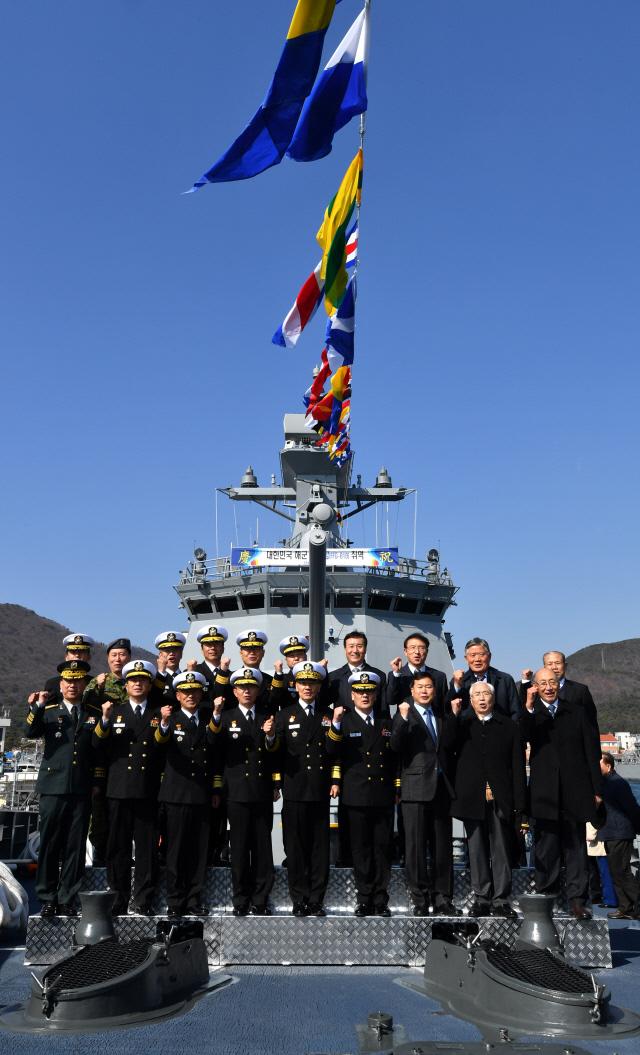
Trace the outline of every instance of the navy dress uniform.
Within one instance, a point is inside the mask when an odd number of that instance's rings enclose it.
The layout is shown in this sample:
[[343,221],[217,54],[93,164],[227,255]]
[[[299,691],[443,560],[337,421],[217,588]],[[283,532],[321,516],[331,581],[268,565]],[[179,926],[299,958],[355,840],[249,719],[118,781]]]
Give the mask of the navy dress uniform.
[[[264,655],[264,648],[268,640],[267,634],[263,631],[249,628],[236,636],[236,644],[239,648],[242,667],[238,669],[250,668],[259,670],[261,677],[260,693],[258,699],[259,704],[273,712],[273,706],[270,700],[272,676],[260,669],[260,665]],[[229,679],[225,689],[222,678],[216,680],[216,685],[220,684],[223,690],[220,695],[224,696],[228,706],[235,707],[236,702],[232,689],[231,678],[226,672]]]
[[164,805],[166,824],[166,872],[167,902],[170,915],[203,914],[202,898],[208,850],[210,810],[213,787],[212,754],[207,741],[207,726],[211,716],[211,708],[198,706],[207,688],[206,678],[197,671],[189,671],[175,676],[172,688],[175,693],[189,693],[193,701],[192,711],[185,710],[179,697],[180,709],[175,711],[155,729],[154,744],[161,750],[164,766],[158,801]]
[[[74,633],[65,636],[62,643],[65,649],[65,660],[80,660],[90,665],[91,655],[91,649],[95,644],[94,639],[85,634]],[[56,695],[59,700],[60,696],[60,673],[55,676],[50,678],[46,681],[44,689],[52,697]],[[50,704],[54,701],[50,698],[48,702]]]
[[340,774],[340,799],[346,814],[357,896],[356,915],[388,915],[388,888],[390,875],[397,758],[390,745],[392,723],[390,719],[375,717],[372,706],[374,694],[378,691],[380,680],[376,673],[365,670],[351,675],[349,682],[353,692],[371,696],[371,705],[362,710],[355,702],[351,710],[345,711],[340,722],[333,720],[328,737],[328,753],[339,760]]
[[94,745],[103,749],[108,768],[106,790],[109,812],[109,833],[107,849],[107,871],[110,889],[116,892],[113,914],[126,914],[131,891],[132,845],[135,844],[135,866],[133,892],[136,912],[149,915],[149,904],[154,893],[157,879],[158,857],[157,800],[161,772],[158,755],[151,742],[160,723],[160,710],[150,705],[146,696],[135,698],[129,682],[144,679],[148,684],[147,695],[156,675],[156,667],[147,661],[137,660],[123,666],[124,681],[130,696],[128,702],[114,704],[110,717],[102,717],[94,733]]
[[100,716],[100,710],[82,705],[82,691],[86,685],[90,665],[80,660],[71,660],[58,665],[58,673],[63,680],[61,686],[63,697],[57,702],[47,703],[45,693],[41,694],[42,700],[29,706],[26,724],[26,736],[31,739],[43,738],[44,751],[36,786],[40,799],[40,845],[36,878],[36,892],[43,905],[42,916],[53,915],[57,908],[59,914],[75,914],[74,902],[84,874],[86,843],[90,815],[92,787],[104,774],[96,770],[96,757],[92,745],[92,735]]
[[179,631],[166,631],[157,635],[154,640],[154,645],[160,653],[165,655],[169,652],[179,653],[178,666],[172,669],[168,667],[164,671],[156,670],[154,682],[154,689],[151,695],[151,702],[159,706],[165,702],[169,702],[172,706],[176,707],[175,696],[173,690],[173,679],[181,672],[179,662],[182,656],[182,652],[186,643],[186,636]]
[[288,882],[294,915],[325,915],[322,907],[329,876],[330,793],[332,781],[332,764],[327,748],[327,737],[331,724],[331,710],[318,702],[317,693],[326,675],[324,666],[309,661],[295,666],[293,672],[300,693],[304,693],[304,684],[316,685],[315,702],[306,703],[299,695],[296,703],[278,712],[275,726],[278,743],[283,782],[283,805],[282,814],[284,845],[287,861]]
[[230,828],[230,844],[234,915],[244,915],[251,909],[254,914],[268,914],[267,900],[273,884],[274,874],[271,836],[273,824],[274,791],[281,780],[277,771],[276,742],[273,735],[268,742],[262,727],[271,714],[259,701],[261,674],[256,668],[242,668],[232,674],[231,683],[236,692],[237,707],[214,714],[208,728],[208,735],[214,751],[214,788],[225,791]]
[[[203,652],[203,661],[195,667],[195,671],[203,675],[207,681],[206,702],[212,706],[215,698],[221,696],[225,699],[225,706],[230,707],[236,705],[228,697],[230,685],[230,670],[220,665],[225,643],[228,639],[228,630],[220,624],[204,626],[197,634],[197,639]],[[228,864],[228,842],[226,800],[223,796],[219,796],[219,805],[211,808],[209,850],[209,862],[214,865]]]
[[[279,645],[279,651],[286,661],[288,669],[281,672],[275,671],[271,681],[270,700],[274,712],[282,708],[296,703],[298,696],[292,669],[299,663],[307,661],[310,644],[309,638],[304,635],[290,635],[282,639]],[[321,704],[328,705],[330,700],[329,693],[328,679],[324,678],[318,698]]]

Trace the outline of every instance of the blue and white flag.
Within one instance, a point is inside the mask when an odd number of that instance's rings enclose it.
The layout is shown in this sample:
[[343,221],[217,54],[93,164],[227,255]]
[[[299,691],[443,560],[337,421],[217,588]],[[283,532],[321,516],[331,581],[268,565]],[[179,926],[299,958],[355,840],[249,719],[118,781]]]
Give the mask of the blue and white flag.
[[356,115],[361,114],[367,110],[366,74],[368,17],[366,9],[359,15],[319,76],[301,111],[300,117],[286,155],[297,161],[313,161],[325,156],[331,151],[334,135]]
[[337,369],[343,366],[352,366],[354,358],[355,304],[357,294],[356,279],[354,275],[349,281],[344,298],[338,310],[328,321],[325,341],[327,348],[327,357],[332,373]]

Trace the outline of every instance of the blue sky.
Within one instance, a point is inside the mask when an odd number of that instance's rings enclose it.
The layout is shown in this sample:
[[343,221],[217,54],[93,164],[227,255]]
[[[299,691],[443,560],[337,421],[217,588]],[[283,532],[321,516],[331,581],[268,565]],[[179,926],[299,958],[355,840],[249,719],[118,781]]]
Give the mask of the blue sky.
[[[418,556],[436,544],[461,591],[447,622],[459,648],[474,633],[489,637],[497,665],[515,672],[550,646],[566,649],[638,635],[638,350],[640,331],[640,64],[640,7],[636,0],[515,3],[511,0],[373,0],[371,55],[353,410],[355,469],[369,483],[384,463],[396,483],[419,488]],[[306,166],[287,162],[254,180],[180,195],[222,152],[254,113],[274,72],[294,0],[231,4],[129,0],[90,5],[76,0],[3,4],[0,74],[4,161],[0,171],[0,345],[4,358],[2,600],[21,604],[102,639],[125,632],[148,647],[158,631],[182,624],[172,587],[196,543],[214,555],[214,488],[237,482],[249,461],[264,482],[277,470],[284,412],[297,411],[322,345],[321,319],[292,353],[274,348],[269,339],[318,256],[313,236],[357,144],[356,123],[343,130],[330,157]],[[356,0],[342,0],[327,36],[326,58],[360,9]],[[390,534],[404,552],[412,550],[413,506],[409,501]],[[221,552],[235,539],[232,510],[223,498],[219,506]],[[254,541],[255,514],[238,507],[239,542]],[[353,520],[355,542],[375,545],[373,520]],[[263,515],[259,534],[265,542],[281,537],[280,522]]]

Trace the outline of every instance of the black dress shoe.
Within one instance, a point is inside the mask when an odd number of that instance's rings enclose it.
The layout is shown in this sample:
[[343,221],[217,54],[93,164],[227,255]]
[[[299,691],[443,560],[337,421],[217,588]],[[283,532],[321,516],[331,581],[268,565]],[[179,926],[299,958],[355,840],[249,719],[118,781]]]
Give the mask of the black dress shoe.
[[251,915],[262,916],[271,916],[271,911],[269,907],[265,905],[255,906],[257,905],[252,905],[250,911]]
[[183,918],[183,914],[180,908],[176,907],[168,908],[167,919],[171,922],[175,922],[179,921]]
[[326,913],[321,903],[308,903],[306,914],[312,916],[321,917],[325,917]]
[[360,918],[365,917],[371,914],[370,909],[368,904],[364,903],[358,903],[355,909],[354,914],[355,916]]
[[249,909],[249,905],[243,906],[235,906],[232,911],[233,916],[247,916]]
[[187,907],[185,914],[187,915],[202,916],[208,916],[209,912],[208,908],[204,905],[200,903]]
[[517,919],[517,914],[510,904],[507,902],[495,902],[491,904],[490,913],[493,917],[498,917],[508,919]]
[[149,917],[153,914],[151,909],[148,904],[140,904],[134,903],[133,908],[133,914],[143,916]]
[[59,903],[57,906],[56,913],[58,916],[75,917],[77,916],[77,911],[73,905],[68,903]]
[[490,915],[490,906],[488,902],[482,902],[476,899],[469,905],[467,911],[468,916],[476,918]]
[[413,915],[416,917],[427,917],[430,915],[429,910],[429,906],[426,904],[422,905],[418,905],[414,906],[413,911]]
[[575,903],[571,905],[569,910],[571,915],[578,920],[589,920],[593,917],[591,913],[583,904]]
[[305,917],[307,915],[307,911],[306,906],[302,903],[294,903],[292,909],[292,915],[299,918]]
[[56,904],[53,900],[42,904],[41,910],[40,914],[41,918],[50,918],[56,915]]
[[374,915],[381,917],[387,918],[391,916],[391,912],[387,906],[379,906],[375,907],[374,911]]
[[636,914],[626,913],[619,909],[608,913],[607,914],[607,919],[633,919],[637,918]]
[[434,904],[434,914],[442,916],[461,916],[461,911],[450,900],[444,899]]

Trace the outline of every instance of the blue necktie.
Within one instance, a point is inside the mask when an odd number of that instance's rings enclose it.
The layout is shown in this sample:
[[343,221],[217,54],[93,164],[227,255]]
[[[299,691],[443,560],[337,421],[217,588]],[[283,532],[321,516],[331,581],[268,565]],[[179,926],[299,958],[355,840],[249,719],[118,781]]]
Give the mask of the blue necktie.
[[429,709],[425,709],[423,713],[426,725],[434,743],[437,745],[437,733],[435,725],[433,718],[433,712]]
[[557,703],[552,703],[548,708],[549,713],[550,713],[552,718],[556,717],[555,716],[556,711],[557,707]]

